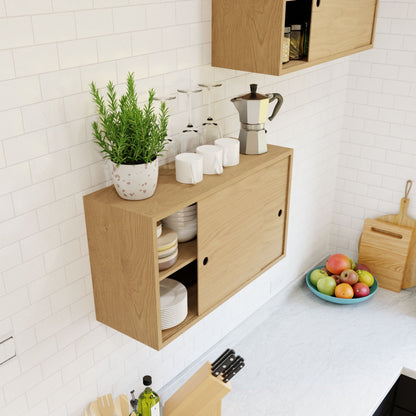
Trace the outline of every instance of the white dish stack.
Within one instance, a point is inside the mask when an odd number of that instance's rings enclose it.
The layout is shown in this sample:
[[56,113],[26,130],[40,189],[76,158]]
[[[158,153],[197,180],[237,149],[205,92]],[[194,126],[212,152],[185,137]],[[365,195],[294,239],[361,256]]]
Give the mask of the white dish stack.
[[163,219],[163,224],[170,228],[176,232],[178,236],[178,241],[180,243],[192,240],[197,234],[197,215],[196,204],[193,204]]
[[161,319],[161,326],[163,330],[171,328],[179,324],[184,321],[188,313],[187,289],[183,284],[173,279],[166,278],[160,282],[160,297]]

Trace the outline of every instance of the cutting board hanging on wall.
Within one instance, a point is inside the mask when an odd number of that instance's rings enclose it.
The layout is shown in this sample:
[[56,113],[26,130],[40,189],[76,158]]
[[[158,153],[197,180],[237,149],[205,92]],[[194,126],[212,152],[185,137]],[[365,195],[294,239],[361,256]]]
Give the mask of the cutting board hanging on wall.
[[403,288],[407,288],[416,285],[416,273],[415,269],[416,263],[416,232],[413,232],[416,226],[416,221],[407,216],[407,211],[410,200],[407,198],[412,185],[412,181],[407,181],[405,191],[405,197],[401,199],[400,213],[382,216],[377,219],[366,219],[364,223],[363,232],[360,239],[359,248],[359,255],[358,262],[368,265],[373,274],[375,275],[381,287],[398,292]]

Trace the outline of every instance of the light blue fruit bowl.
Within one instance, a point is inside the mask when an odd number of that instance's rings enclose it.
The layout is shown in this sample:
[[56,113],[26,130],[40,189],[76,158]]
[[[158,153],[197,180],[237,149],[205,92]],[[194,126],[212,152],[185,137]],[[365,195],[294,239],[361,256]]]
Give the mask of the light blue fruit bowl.
[[316,269],[320,269],[325,266],[321,266],[311,270],[306,276],[306,281],[307,285],[313,294],[326,301],[338,304],[354,304],[366,301],[372,297],[378,288],[378,283],[375,277],[374,280],[374,284],[371,286],[369,295],[365,297],[348,299],[340,298],[333,296],[329,296],[322,293],[318,291],[316,287],[311,283],[310,278],[312,271]]

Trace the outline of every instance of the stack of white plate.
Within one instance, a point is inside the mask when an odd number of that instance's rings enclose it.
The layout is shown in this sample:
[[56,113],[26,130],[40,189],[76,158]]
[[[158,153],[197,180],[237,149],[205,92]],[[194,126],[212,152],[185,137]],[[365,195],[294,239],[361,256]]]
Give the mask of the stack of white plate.
[[193,239],[197,234],[197,219],[196,204],[193,204],[163,219],[163,224],[177,232],[179,242],[185,242]]
[[187,291],[185,286],[181,283],[173,279],[166,278],[160,282],[160,297],[161,319],[161,324],[162,330],[171,328],[181,323],[186,317],[188,312]]

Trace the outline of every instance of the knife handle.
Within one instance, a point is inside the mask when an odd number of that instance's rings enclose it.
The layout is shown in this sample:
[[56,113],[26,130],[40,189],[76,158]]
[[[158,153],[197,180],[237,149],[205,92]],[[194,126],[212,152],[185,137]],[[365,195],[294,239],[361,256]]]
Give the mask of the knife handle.
[[245,365],[245,364],[243,361],[238,367],[229,374],[225,375],[223,379],[223,382],[226,383],[230,381]]
[[213,369],[221,362],[222,362],[227,355],[233,353],[233,354],[235,353],[234,350],[230,349],[228,349],[218,357],[212,364],[212,369]]
[[236,359],[236,358],[233,352],[231,355],[229,355],[220,363],[214,368],[213,367],[212,375],[214,375],[216,377],[227,369],[232,366]]

